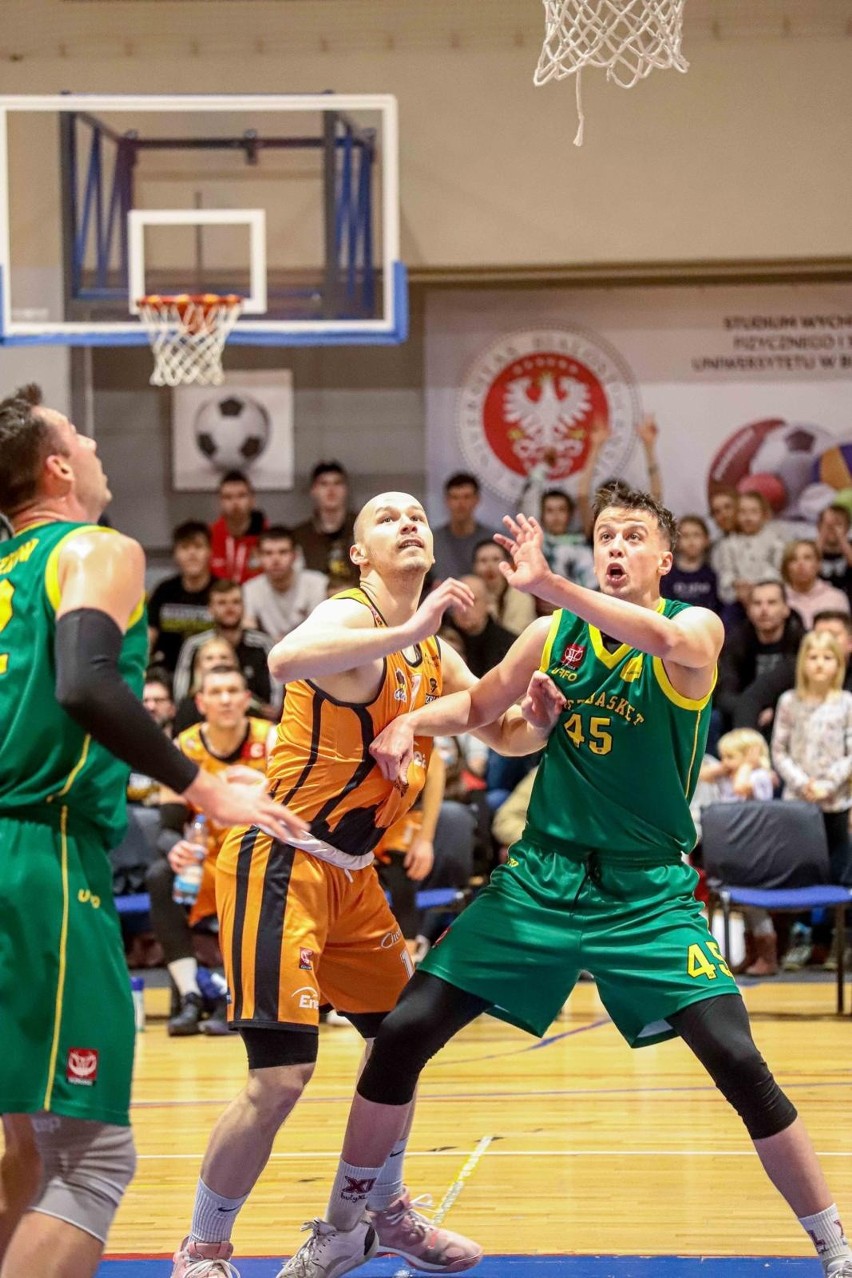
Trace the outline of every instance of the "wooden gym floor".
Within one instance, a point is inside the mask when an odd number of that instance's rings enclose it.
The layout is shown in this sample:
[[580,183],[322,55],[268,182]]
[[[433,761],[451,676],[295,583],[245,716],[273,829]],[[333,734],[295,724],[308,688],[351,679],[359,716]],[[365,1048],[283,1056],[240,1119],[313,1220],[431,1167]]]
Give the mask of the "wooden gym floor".
[[[630,1052],[610,1024],[591,985],[580,985],[563,1016],[540,1043],[486,1016],[470,1027],[426,1070],[410,1149],[407,1180],[414,1194],[430,1193],[450,1226],[475,1236],[487,1248],[480,1278],[551,1278],[621,1278],[736,1278],[821,1275],[821,1268],[799,1227],[764,1176],[738,1120],[678,1041]],[[138,1043],[133,1116],[140,1158],[138,1173],[115,1221],[102,1278],[153,1278],[171,1271],[166,1259],[186,1231],[207,1132],[244,1077],[244,1054],[238,1038],[168,1040],[163,1018],[151,1018]],[[279,1261],[301,1242],[300,1224],[324,1211],[361,1049],[354,1030],[323,1026],[318,1068],[306,1095],[278,1138],[269,1166],[238,1220],[235,1258],[243,1278],[273,1278]],[[832,982],[767,983],[744,989],[758,1044],[811,1131],[841,1212],[852,1218],[852,1018],[833,1016],[835,992]],[[368,1278],[399,1276],[402,1262],[379,1258],[360,1271]],[[163,991],[150,990],[146,1006],[164,1014]]]

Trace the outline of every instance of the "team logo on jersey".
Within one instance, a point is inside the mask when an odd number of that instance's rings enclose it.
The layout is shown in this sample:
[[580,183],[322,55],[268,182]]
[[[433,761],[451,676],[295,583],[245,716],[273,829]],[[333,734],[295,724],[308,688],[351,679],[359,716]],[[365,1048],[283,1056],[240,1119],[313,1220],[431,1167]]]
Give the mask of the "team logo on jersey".
[[394,700],[401,702],[406,701],[408,697],[407,681],[403,672],[397,669],[395,672],[396,681],[398,685],[394,693]]
[[259,759],[265,756],[266,750],[264,742],[260,741],[256,741],[249,744],[248,754],[251,759]]
[[93,1086],[97,1079],[99,1054],[97,1049],[75,1048],[70,1048],[67,1055],[66,1066],[66,1079],[68,1083],[85,1086]]
[[299,968],[302,970],[312,970],[313,951],[308,948],[300,947]]
[[566,647],[559,662],[560,667],[570,669],[577,669],[582,662],[586,651],[586,646],[572,643],[569,643]]
[[457,402],[456,424],[462,452],[470,468],[496,494],[514,503],[532,467],[546,463],[548,484],[570,487],[588,460],[593,422],[606,422],[610,432],[598,458],[597,474],[622,473],[633,449],[641,409],[634,376],[621,355],[596,333],[575,328],[525,330],[504,335],[481,353],[466,374]]

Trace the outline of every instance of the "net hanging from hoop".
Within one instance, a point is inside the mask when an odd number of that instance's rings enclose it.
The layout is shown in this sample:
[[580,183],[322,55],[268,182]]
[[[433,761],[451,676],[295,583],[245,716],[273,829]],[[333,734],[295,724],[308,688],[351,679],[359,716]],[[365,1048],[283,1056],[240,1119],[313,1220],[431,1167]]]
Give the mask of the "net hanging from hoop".
[[197,295],[148,295],[138,300],[140,321],[147,330],[155,362],[150,384],[159,386],[200,385],[219,385],[223,382],[222,353],[227,339],[241,313],[244,299],[236,295],[201,294]]
[[680,51],[684,0],[543,0],[546,17],[545,38],[533,82],[538,86],[576,74],[576,96],[579,125],[574,145],[582,145],[584,120],[581,98],[581,70],[588,65],[606,70],[606,79],[628,89],[655,69],[675,69],[684,73],[689,65]]

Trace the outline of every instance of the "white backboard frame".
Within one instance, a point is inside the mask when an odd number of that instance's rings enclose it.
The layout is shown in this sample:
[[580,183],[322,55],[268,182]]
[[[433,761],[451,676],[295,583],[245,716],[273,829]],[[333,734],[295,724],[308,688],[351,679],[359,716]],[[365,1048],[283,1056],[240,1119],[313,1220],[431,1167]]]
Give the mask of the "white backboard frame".
[[243,301],[242,314],[263,314],[267,307],[266,268],[266,217],[264,209],[178,209],[162,210],[134,209],[128,213],[128,309],[131,314],[138,315],[140,310],[138,300],[150,292],[145,286],[145,229],[150,226],[203,226],[216,225],[229,226],[244,225],[249,228],[249,257],[250,291]]

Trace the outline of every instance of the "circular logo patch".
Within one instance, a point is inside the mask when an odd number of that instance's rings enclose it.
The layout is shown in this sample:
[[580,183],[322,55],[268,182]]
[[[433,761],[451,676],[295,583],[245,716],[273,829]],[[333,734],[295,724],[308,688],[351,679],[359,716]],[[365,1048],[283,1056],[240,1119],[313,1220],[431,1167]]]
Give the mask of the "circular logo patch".
[[523,330],[500,338],[479,356],[467,374],[458,398],[457,425],[463,456],[482,482],[500,497],[516,499],[531,469],[543,461],[547,467],[547,482],[570,490],[587,462],[592,424],[602,422],[609,432],[595,468],[598,479],[621,472],[630,457],[641,410],[632,371],[602,337],[576,329]]

